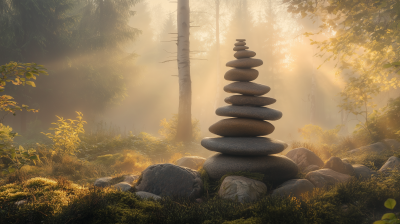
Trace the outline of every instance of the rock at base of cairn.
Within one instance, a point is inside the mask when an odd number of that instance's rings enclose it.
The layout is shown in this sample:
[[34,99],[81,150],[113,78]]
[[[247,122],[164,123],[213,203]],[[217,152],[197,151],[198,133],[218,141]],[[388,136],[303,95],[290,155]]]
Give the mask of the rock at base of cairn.
[[223,176],[229,173],[240,172],[260,173],[265,175],[263,181],[266,181],[274,183],[280,183],[293,178],[297,175],[298,171],[297,165],[291,160],[284,156],[280,155],[259,156],[255,157],[249,156],[236,156],[219,153],[207,159],[203,166],[204,169],[208,174],[211,179],[219,179]]

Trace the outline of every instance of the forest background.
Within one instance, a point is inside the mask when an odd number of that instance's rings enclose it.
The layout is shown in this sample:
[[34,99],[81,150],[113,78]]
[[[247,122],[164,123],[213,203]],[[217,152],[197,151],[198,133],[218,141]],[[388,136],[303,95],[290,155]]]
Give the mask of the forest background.
[[[178,93],[177,67],[175,62],[176,4],[159,0],[144,1],[130,0],[118,2],[114,1],[37,0],[23,2],[3,0],[1,4],[0,33],[0,65],[10,61],[31,62],[44,65],[48,70],[49,76],[38,77],[35,88],[28,86],[7,86],[5,93],[13,96],[17,102],[39,109],[38,113],[17,112],[16,116],[4,116],[3,121],[26,139],[43,136],[40,132],[47,129],[56,119],[55,115],[70,118],[75,117],[75,111],[81,111],[91,127],[102,121],[119,128],[122,134],[145,132],[157,135],[162,118],[170,119],[177,113]],[[191,27],[192,65],[191,71],[193,90],[192,117],[199,120],[202,136],[209,136],[208,127],[218,119],[214,112],[217,106],[224,106],[223,98],[228,95],[221,90],[228,82],[221,78],[228,69],[223,65],[234,57],[232,49],[235,38],[245,38],[250,47],[265,64],[259,68],[260,76],[256,82],[272,87],[270,95],[278,100],[274,107],[285,114],[281,120],[274,122],[276,130],[272,136],[289,142],[300,137],[299,129],[310,122],[329,130],[339,124],[344,125],[341,129],[342,134],[351,133],[360,118],[337,106],[343,103],[340,93],[348,80],[341,72],[336,76],[334,67],[338,60],[333,60],[324,64],[317,70],[326,58],[315,57],[319,52],[317,44],[310,45],[310,38],[304,32],[318,32],[320,26],[325,25],[324,17],[305,17],[306,13],[290,13],[287,8],[306,1],[289,1],[285,3],[280,1],[236,0],[228,1],[220,0],[220,53],[216,51],[215,11],[217,1],[193,1],[191,5],[192,29]],[[393,88],[379,94],[370,94],[372,101],[377,103],[377,108],[385,106],[390,98],[395,98],[399,93]],[[329,27],[311,38],[315,41],[325,40],[335,36],[336,31]]]

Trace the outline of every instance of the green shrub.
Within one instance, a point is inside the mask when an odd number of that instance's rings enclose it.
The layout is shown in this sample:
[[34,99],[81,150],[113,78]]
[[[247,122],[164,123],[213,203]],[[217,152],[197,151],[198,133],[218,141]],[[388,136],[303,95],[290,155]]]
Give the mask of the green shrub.
[[50,133],[42,133],[44,134],[53,141],[53,148],[56,154],[74,154],[77,148],[80,141],[79,134],[84,132],[83,125],[87,122],[82,120],[82,112],[76,112],[78,115],[76,120],[69,119],[65,120],[61,117],[57,116],[59,120],[53,124],[58,127],[48,129],[50,130],[54,130],[54,134]]

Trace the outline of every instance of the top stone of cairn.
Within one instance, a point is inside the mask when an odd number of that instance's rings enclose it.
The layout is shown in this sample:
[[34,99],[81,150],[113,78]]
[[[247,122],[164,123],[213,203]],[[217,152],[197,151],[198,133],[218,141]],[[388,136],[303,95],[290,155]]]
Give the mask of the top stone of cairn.
[[236,39],[236,41],[241,42],[243,42],[247,40],[245,39]]

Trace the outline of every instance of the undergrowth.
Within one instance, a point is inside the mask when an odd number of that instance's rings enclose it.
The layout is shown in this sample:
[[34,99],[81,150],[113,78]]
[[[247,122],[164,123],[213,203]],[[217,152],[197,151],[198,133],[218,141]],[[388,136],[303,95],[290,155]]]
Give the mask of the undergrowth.
[[[182,198],[164,198],[159,201],[138,199],[133,193],[114,190],[110,188],[84,188],[65,179],[57,179],[35,178],[16,183],[0,186],[0,223],[143,223],[190,224],[213,223],[281,223],[336,224],[371,223],[380,218],[381,213],[387,212],[382,203],[388,198],[400,199],[400,175],[396,174],[389,177],[377,176],[367,181],[362,181],[355,179],[347,183],[337,185],[330,189],[319,189],[307,195],[301,200],[288,197],[284,198],[278,197],[264,196],[258,201],[254,203],[240,203],[215,197],[203,197],[204,201],[200,203]],[[26,199],[26,204],[16,206],[15,202]]]

